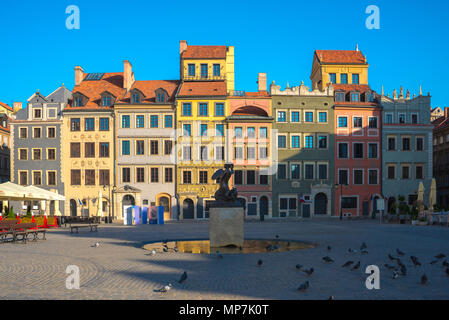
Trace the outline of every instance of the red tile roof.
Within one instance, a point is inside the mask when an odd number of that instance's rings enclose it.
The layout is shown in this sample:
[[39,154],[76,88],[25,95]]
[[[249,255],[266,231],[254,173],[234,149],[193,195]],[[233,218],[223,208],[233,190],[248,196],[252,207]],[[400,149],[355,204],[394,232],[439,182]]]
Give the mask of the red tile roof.
[[13,111],[13,109],[8,105],[6,103],[0,102],[0,106],[1,106],[5,108],[10,111]]
[[245,95],[233,95],[231,92],[231,96],[230,94],[229,98],[235,98],[254,97],[269,98],[270,96],[267,91],[261,91],[259,92],[245,92]]
[[344,64],[365,64],[365,58],[360,51],[352,50],[316,50],[315,53],[319,61],[320,62],[326,64],[326,63],[335,64],[341,63]]
[[227,50],[226,46],[206,46],[200,45],[202,46],[188,46],[187,48],[182,54],[181,58],[185,59],[188,58],[192,59],[199,58],[204,58],[203,59],[207,58],[214,59],[222,59],[226,58],[226,52]]
[[434,131],[442,129],[448,126],[449,124],[449,119],[443,116],[439,118],[438,118],[431,123],[434,125]]
[[181,87],[178,96],[227,96],[226,83],[223,81],[196,81],[194,82],[184,82]]
[[126,93],[125,97],[119,102],[129,103],[131,96],[131,90],[136,89],[142,92],[145,96],[142,102],[145,103],[155,103],[156,97],[156,90],[160,88],[165,90],[169,96],[169,102],[172,102],[174,100],[180,81],[176,80],[149,80],[145,81],[135,81],[133,85],[130,90]]
[[368,86],[370,85],[363,85],[345,84],[332,84],[334,91],[342,90],[347,92],[352,91],[358,91],[362,93],[366,92],[367,91],[374,91]]
[[[123,87],[123,72],[119,72],[117,73],[104,73],[104,74],[101,80],[83,80],[79,85],[74,87],[72,91],[73,94],[78,92],[82,94],[88,98],[87,103],[83,106],[79,107],[67,106],[66,109],[71,110],[94,109],[110,109],[113,107],[105,107],[101,106],[101,94],[106,91],[113,95],[118,99],[122,98],[126,91]],[[84,79],[87,75],[85,73]]]

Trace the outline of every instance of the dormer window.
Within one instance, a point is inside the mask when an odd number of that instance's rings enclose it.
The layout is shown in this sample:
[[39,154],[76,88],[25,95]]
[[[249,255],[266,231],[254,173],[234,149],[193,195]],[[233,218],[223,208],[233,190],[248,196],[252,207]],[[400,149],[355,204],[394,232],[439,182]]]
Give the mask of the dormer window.
[[132,94],[132,95],[131,99],[133,104],[135,104],[140,103],[141,99],[140,95],[137,91],[133,91]]
[[79,107],[84,105],[84,100],[85,100],[82,94],[78,93],[76,94],[74,94],[73,98],[73,102],[75,107]]
[[373,102],[374,100],[374,96],[372,92],[366,92],[365,95],[365,102]]
[[40,109],[34,109],[34,119],[41,119],[42,117],[42,109],[38,108]]
[[157,91],[156,89],[156,102],[159,103],[164,103],[168,100],[166,91],[162,89],[158,89]]
[[102,98],[102,106],[110,106],[111,104],[111,97],[108,95],[104,96]]
[[337,102],[338,101],[345,101],[345,93],[343,92],[336,92],[335,97]]
[[352,103],[353,102],[359,102],[360,100],[360,94],[357,92],[352,92],[350,95]]

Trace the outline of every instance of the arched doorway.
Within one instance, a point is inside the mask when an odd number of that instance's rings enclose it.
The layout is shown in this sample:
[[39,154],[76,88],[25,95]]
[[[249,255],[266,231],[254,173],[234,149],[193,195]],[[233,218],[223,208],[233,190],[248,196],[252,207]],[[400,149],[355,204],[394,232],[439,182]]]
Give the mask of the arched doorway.
[[259,208],[260,206],[260,213],[261,219],[264,219],[261,217],[268,215],[268,204],[269,202],[267,197],[266,196],[262,196],[259,201],[260,203]]
[[125,195],[122,200],[122,215],[126,225],[131,225],[133,224],[132,219],[132,209],[135,204],[135,200],[133,196],[129,195]]
[[183,219],[194,219],[194,201],[188,198],[183,201]]
[[70,214],[72,217],[77,216],[77,204],[75,200],[73,199],[71,199],[70,202]]
[[326,215],[327,213],[327,196],[323,193],[319,193],[315,196],[314,203],[314,214],[317,215]]
[[170,201],[169,197],[165,196],[161,196],[158,198],[157,205],[159,206],[163,206],[164,210],[164,220],[170,220],[171,218],[171,210]]

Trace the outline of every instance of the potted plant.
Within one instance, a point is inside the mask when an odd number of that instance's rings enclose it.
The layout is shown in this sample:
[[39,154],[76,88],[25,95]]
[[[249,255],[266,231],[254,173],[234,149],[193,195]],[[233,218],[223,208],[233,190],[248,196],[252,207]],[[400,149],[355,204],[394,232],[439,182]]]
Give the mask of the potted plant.
[[417,207],[418,206],[413,206],[412,210],[411,211],[411,221],[412,225],[417,225],[418,223],[418,219],[419,211]]
[[410,209],[408,205],[406,203],[402,202],[401,202],[398,207],[399,211],[399,219],[400,223],[402,223],[408,220],[409,220]]
[[393,221],[397,220],[396,214],[397,210],[397,204],[398,203],[394,202],[390,205],[389,212],[389,218],[388,216],[389,221]]
[[418,225],[423,226],[424,226],[428,225],[428,221],[426,217],[421,217],[420,219],[419,217]]
[[15,215],[12,207],[10,207],[9,210],[7,217],[8,220],[13,220],[17,219],[16,215]]

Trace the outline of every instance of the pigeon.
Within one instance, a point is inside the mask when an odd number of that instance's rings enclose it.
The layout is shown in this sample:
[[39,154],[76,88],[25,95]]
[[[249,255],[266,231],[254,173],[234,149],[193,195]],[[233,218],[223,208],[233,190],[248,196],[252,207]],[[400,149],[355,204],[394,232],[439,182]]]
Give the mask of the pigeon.
[[355,262],[352,261],[348,261],[343,265],[342,266],[343,268],[348,267]]
[[366,246],[365,242],[363,242],[360,248],[360,250],[368,249],[367,248],[367,244]]
[[159,289],[155,290],[155,292],[159,292],[164,293],[168,292],[172,287],[172,284],[169,283],[169,284]]
[[305,272],[308,276],[311,276],[313,274],[314,270],[314,268],[310,268],[309,270],[306,269],[301,271]]
[[299,286],[297,290],[300,291],[304,292],[305,291],[309,288],[309,281],[307,281],[305,282]]
[[396,279],[399,277],[399,273],[395,271],[393,271],[393,277],[391,278]]
[[323,261],[327,263],[333,263],[334,262],[330,257],[326,256],[322,258]]
[[419,262],[417,257],[413,256],[410,257],[410,258],[414,265],[417,266],[421,266],[421,263]]
[[149,255],[154,256],[156,253],[157,252],[153,249],[149,254],[146,255]]
[[100,244],[98,242],[93,245],[90,247],[95,247],[96,248],[100,246]]
[[441,253],[436,256],[435,257],[435,258],[440,259],[445,258],[445,255]]
[[276,234],[275,237],[277,239],[279,239],[279,235]]
[[424,274],[423,274],[421,278],[421,284],[423,285],[427,284],[428,280],[427,276]]
[[261,267],[263,263],[263,261],[262,260],[258,260],[258,262],[257,263],[259,267]]
[[389,270],[395,270],[398,269],[394,266],[390,266],[392,265],[385,264],[384,266]]
[[388,256],[391,261],[398,260],[399,260],[399,259],[395,257],[390,254],[388,254]]
[[290,247],[290,242],[288,242],[287,245],[287,247]]
[[217,250],[216,254],[217,252],[217,258],[219,259],[223,259],[222,253],[221,255],[220,252]]
[[181,277],[178,282],[178,283],[182,284],[187,278],[187,273],[185,270],[184,272],[181,276]]
[[405,265],[401,264],[400,267],[400,269],[403,276],[404,274],[404,277],[407,273],[407,271]]
[[447,267],[449,267],[449,263],[445,260],[442,262],[442,266]]
[[274,246],[273,245],[273,250],[276,250],[280,248],[280,246],[278,245]]
[[335,300],[334,296],[331,296],[327,299],[330,300]]
[[179,252],[179,249],[175,246],[173,249],[174,252]]
[[447,276],[449,276],[449,268],[446,268],[445,271]]
[[331,246],[327,246],[327,250],[330,251],[331,251]]
[[357,253],[357,250],[354,250],[350,248],[348,250],[349,253]]
[[397,249],[396,250],[397,254],[400,256],[404,256],[404,254],[401,250]]
[[431,261],[430,264],[433,265],[439,262],[439,260],[433,260],[435,261]]
[[300,270],[303,266],[301,264],[297,264],[296,267],[296,269]]
[[163,250],[163,252],[168,252],[168,248],[164,247]]
[[239,250],[242,251],[242,246],[239,246]]
[[267,251],[271,251],[275,250],[274,247],[275,246],[270,245],[269,244],[266,248]]
[[362,249],[360,253],[363,254],[368,254],[368,251],[366,249]]
[[356,270],[361,266],[359,265],[361,264],[359,260],[356,265],[353,266],[351,270]]

